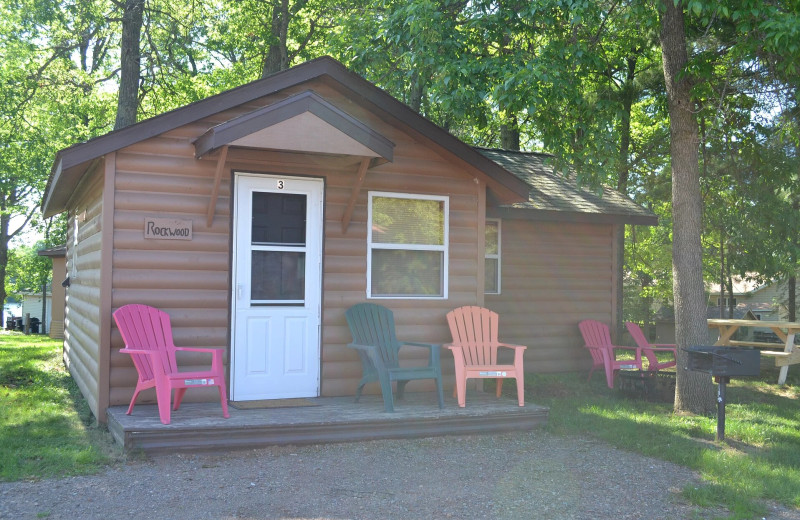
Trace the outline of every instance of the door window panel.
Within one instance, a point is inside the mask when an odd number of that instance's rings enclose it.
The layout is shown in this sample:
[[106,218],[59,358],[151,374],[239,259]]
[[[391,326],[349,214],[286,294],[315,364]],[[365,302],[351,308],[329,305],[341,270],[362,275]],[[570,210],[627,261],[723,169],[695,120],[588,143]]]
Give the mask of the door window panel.
[[305,290],[305,252],[267,251],[254,251],[252,255],[251,274],[251,299],[253,303],[271,303],[292,301],[300,303],[304,300]]
[[299,305],[305,302],[306,216],[306,195],[300,194],[264,192],[253,192],[252,197],[251,272],[251,303],[255,305],[281,304]]
[[264,244],[282,244],[305,245],[306,225],[306,196],[301,194],[291,194],[257,192],[253,193],[252,240],[253,245]]

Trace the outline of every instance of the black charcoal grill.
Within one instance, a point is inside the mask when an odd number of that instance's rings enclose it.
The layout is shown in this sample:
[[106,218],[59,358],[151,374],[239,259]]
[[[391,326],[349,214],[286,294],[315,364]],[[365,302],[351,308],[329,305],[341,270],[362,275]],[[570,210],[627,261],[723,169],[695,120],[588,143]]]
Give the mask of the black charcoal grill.
[[760,350],[749,348],[722,346],[694,346],[684,350],[688,353],[688,370],[704,372],[709,373],[718,385],[717,408],[718,421],[716,439],[719,441],[724,440],[725,418],[726,384],[730,382],[730,377],[756,376],[760,375]]

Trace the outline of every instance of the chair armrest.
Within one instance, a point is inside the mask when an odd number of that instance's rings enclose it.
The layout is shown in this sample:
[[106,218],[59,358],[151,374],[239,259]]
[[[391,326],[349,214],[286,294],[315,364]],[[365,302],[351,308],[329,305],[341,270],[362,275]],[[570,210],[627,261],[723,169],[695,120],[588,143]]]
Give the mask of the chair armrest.
[[500,347],[516,349],[520,349],[524,350],[528,348],[526,347],[528,346],[511,344],[499,343],[498,346]]
[[190,347],[181,347],[175,346],[174,348],[175,350],[184,351],[205,352],[212,353],[220,351],[221,353],[222,349],[212,348]]
[[633,350],[635,353],[635,358],[636,362],[641,363],[642,353],[642,347],[622,346],[612,345],[611,349],[612,349],[612,354],[615,359],[617,355],[613,354],[616,350]]
[[364,351],[374,351],[378,348],[377,347],[373,345],[368,345],[352,343],[348,343],[347,347],[356,349]]
[[120,349],[119,352],[134,355],[149,355],[151,356],[159,353],[158,351],[142,349],[132,349],[125,347],[127,348]]
[[440,364],[441,352],[441,344],[432,344],[416,342],[400,342],[400,347],[407,346],[420,347],[430,349],[429,360],[429,366],[436,367],[438,368]]
[[347,347],[355,349],[362,355],[362,362],[365,358],[372,364],[374,368],[380,371],[385,371],[386,368],[377,346],[372,345],[368,345],[353,343],[349,343]]
[[422,347],[434,349],[435,348],[441,348],[441,344],[434,344],[415,342],[408,342],[404,341],[399,343],[402,346],[406,346],[404,345]]
[[223,350],[215,348],[187,347],[179,347],[175,346],[174,351],[193,352],[212,354],[212,358],[211,369],[215,371],[221,371],[223,367],[222,362]]

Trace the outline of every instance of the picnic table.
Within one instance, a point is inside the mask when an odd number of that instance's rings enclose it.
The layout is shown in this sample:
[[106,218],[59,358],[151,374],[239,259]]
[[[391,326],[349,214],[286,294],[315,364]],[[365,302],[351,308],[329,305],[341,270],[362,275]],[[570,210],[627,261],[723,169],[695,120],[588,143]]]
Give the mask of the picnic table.
[[[719,346],[751,346],[759,349],[762,355],[775,358],[775,365],[780,368],[778,384],[784,384],[788,373],[788,366],[800,363],[800,349],[795,350],[795,335],[800,333],[800,322],[756,320],[734,319],[708,319],[708,327],[719,329],[719,338],[715,344]],[[782,342],[783,349],[780,343],[731,339],[736,331],[743,327],[769,328]]]

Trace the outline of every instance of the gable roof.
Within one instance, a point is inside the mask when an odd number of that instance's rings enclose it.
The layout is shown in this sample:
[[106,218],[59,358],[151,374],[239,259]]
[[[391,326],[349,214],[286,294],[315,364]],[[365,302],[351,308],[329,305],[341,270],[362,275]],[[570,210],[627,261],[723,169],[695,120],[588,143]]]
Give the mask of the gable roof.
[[106,154],[193,122],[257,99],[316,79],[326,80],[343,89],[357,102],[370,106],[370,110],[381,111],[408,127],[419,135],[432,141],[486,177],[487,184],[505,201],[523,200],[529,191],[528,185],[497,164],[422,116],[381,89],[345,68],[342,64],[330,57],[322,57],[146,120],[62,150],[57,153],[43,198],[42,208],[44,215],[48,217],[64,211],[75,188],[92,163]]
[[[392,162],[394,143],[368,126],[333,105],[312,91],[308,90],[212,127],[197,139],[194,144],[197,158],[228,144],[258,147],[258,143],[281,143],[271,147],[278,147],[289,150],[344,153],[340,150],[347,150],[354,154],[370,157],[381,158],[382,162]],[[295,130],[303,134],[313,133],[312,126],[321,124],[330,128],[346,137],[322,150],[314,146],[308,147],[298,135],[293,135],[291,125],[297,121]]]
[[658,221],[656,215],[651,211],[637,204],[622,193],[604,186],[601,195],[579,187],[573,176],[566,177],[555,172],[547,162],[554,157],[549,154],[477,148],[480,153],[497,163],[530,186],[528,201],[500,206],[500,213],[510,217],[562,221],[567,217],[574,221],[583,221],[597,223],[618,223],[648,225],[656,225]]

